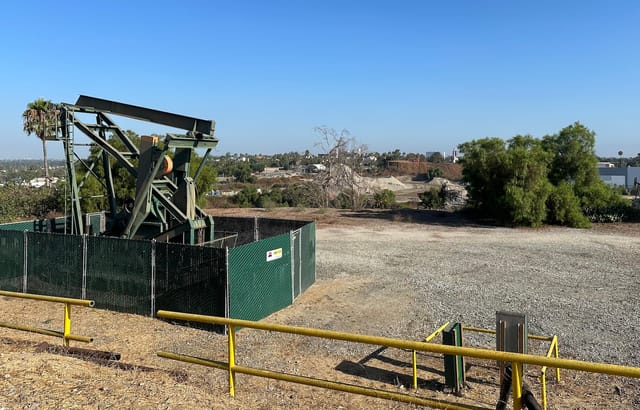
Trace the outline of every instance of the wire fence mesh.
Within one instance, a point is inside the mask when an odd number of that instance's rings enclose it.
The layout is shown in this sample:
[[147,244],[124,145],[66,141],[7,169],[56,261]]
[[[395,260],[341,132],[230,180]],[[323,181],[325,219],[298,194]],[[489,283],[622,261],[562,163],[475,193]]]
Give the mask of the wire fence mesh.
[[[252,218],[216,218],[216,231],[222,234],[219,247],[185,245],[181,244],[86,235],[71,235],[51,232],[65,226],[56,219],[0,225],[0,289],[6,290],[95,300],[97,307],[123,312],[154,316],[158,309],[209,315],[260,319],[292,303],[295,298],[315,281],[315,222]],[[97,215],[86,219],[93,232],[99,231],[104,218]]]

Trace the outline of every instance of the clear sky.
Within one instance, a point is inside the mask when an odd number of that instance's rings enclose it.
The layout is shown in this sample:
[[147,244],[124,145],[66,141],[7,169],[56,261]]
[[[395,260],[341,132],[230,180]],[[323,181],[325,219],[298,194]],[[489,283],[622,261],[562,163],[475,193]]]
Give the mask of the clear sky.
[[[83,2],[69,1],[4,2],[0,14],[0,85],[0,158],[41,158],[40,140],[22,133],[21,115],[27,103],[41,97],[57,102],[73,102],[83,94],[217,121],[216,134],[220,141],[215,153],[264,153],[312,150],[320,138],[312,131],[317,125],[349,130],[359,144],[367,144],[371,151],[450,151],[460,143],[489,136],[508,138],[520,133],[541,137],[578,121],[597,132],[596,152],[602,156],[616,156],[621,149],[627,157],[640,153],[640,1],[427,1],[325,0],[271,1],[131,1]],[[47,143],[52,158],[63,158],[61,143]],[[165,131],[133,124],[127,127],[142,134]]]

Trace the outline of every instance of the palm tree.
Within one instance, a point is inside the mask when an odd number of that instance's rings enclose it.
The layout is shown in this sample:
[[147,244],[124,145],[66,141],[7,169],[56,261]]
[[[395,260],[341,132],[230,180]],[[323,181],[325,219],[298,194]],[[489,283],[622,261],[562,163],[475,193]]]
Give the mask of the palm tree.
[[56,105],[49,100],[43,98],[39,98],[27,105],[27,109],[22,113],[23,123],[23,130],[28,135],[35,134],[41,140],[43,153],[45,176],[46,186],[49,186],[50,182],[46,148],[46,140],[48,136],[52,136],[55,132],[55,128],[59,111]]

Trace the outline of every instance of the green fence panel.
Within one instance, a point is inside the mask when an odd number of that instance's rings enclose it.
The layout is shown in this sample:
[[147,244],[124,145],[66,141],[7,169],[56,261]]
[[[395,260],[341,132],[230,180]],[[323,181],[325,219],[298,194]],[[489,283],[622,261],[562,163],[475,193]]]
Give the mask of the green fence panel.
[[151,241],[133,240],[108,237],[98,237],[88,236],[87,241],[87,261],[86,294],[87,298],[95,300],[97,307],[123,312],[147,315],[151,314],[151,245]]
[[14,231],[0,231],[0,289],[10,291],[23,291],[24,264],[24,232]]
[[[0,225],[0,288],[13,291],[23,291],[25,259],[27,268],[26,276],[27,292],[68,297],[94,299],[97,307],[122,312],[151,315],[158,309],[182,311],[192,313],[258,320],[291,304],[295,295],[299,295],[315,281],[315,250],[316,240],[315,223],[271,219],[229,218],[223,221],[233,228],[251,228],[242,235],[253,238],[257,231],[282,234],[233,248],[226,249],[93,236],[82,236],[45,232],[64,230],[64,218]],[[93,214],[88,220],[94,233],[101,230],[101,214]]]
[[155,245],[156,264],[155,283],[155,310],[167,310],[206,315],[225,316],[226,312],[226,249],[158,242]]
[[24,221],[20,222],[8,223],[0,224],[0,231],[8,230],[11,231],[34,231],[34,227],[35,221]]
[[82,271],[83,249],[81,236],[34,232],[27,232],[26,236],[27,240],[27,292],[38,294],[76,298],[82,298]]
[[253,242],[256,240],[256,218],[236,217],[229,217],[215,216],[214,219],[215,232],[217,237],[218,232],[223,231],[229,233],[238,233],[236,246],[238,246]]
[[290,233],[285,234],[237,247],[229,250],[228,265],[229,299],[229,317],[234,318],[252,320],[259,320],[280,309],[292,304],[292,291]]
[[293,220],[270,218],[258,218],[257,221],[258,225],[257,226],[258,239],[261,240],[267,238],[272,237],[293,231],[299,229],[311,221]]
[[315,282],[316,276],[316,226],[315,221],[306,225],[301,230],[301,249],[302,255],[301,262],[302,266],[301,281],[301,292],[303,292]]

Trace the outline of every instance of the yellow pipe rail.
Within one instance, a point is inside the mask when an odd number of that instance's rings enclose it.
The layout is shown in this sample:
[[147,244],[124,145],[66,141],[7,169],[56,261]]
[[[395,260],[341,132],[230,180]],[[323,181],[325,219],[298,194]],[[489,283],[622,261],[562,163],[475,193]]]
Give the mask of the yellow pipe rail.
[[68,347],[70,340],[85,342],[92,342],[94,338],[75,335],[71,334],[71,306],[74,305],[88,307],[93,307],[96,303],[92,300],[86,300],[62,297],[5,291],[0,290],[0,296],[51,302],[64,304],[64,314],[63,331],[61,332],[9,323],[4,322],[0,322],[0,327],[3,327],[57,337],[62,337],[64,346]]
[[[546,377],[546,372],[547,366],[543,366],[541,369],[541,374],[540,378],[541,382],[541,390],[543,405],[543,409],[547,410]],[[557,336],[553,336],[553,339],[547,354],[546,357],[552,357],[553,354],[557,358],[559,357],[558,352],[558,341]],[[560,369],[556,367],[556,381],[559,382],[560,380]]]
[[[558,339],[556,335],[549,337],[528,334],[529,339],[545,341],[551,341],[550,347],[546,356],[550,358],[554,354],[556,359],[559,357],[558,350]],[[543,404],[543,409],[547,410],[546,373],[547,366],[543,366],[541,369],[540,383],[541,381],[541,392]],[[496,334],[495,330],[469,326],[463,326],[463,329],[474,332],[492,334]],[[556,368],[556,381],[560,382],[560,368]]]
[[439,334],[444,331],[449,324],[449,322],[447,322],[441,326],[437,329],[430,335],[425,338],[425,342],[429,342]]
[[[418,390],[417,379],[417,355],[416,350],[413,350],[412,353],[413,380],[413,384],[414,390]],[[441,326],[437,329],[430,335],[425,338],[425,342],[429,342],[439,334],[444,331],[444,329],[450,324],[447,322]]]
[[[496,334],[496,330],[481,328],[471,326],[467,326],[463,325],[463,329],[468,331],[482,333],[492,334]],[[552,341],[552,340],[555,336],[549,337],[551,336],[545,336],[533,335],[529,334],[527,337],[529,339],[545,341]]]
[[[190,321],[229,326],[229,360],[228,367],[230,383],[235,383],[234,376],[236,372],[246,373],[248,368],[241,367],[235,365],[235,327],[240,327],[323,338],[420,351],[425,351],[448,355],[458,355],[482,359],[509,362],[519,365],[526,364],[546,366],[635,378],[640,378],[640,368],[620,365],[538,356],[534,355],[475,348],[460,347],[366,335],[355,334],[319,329],[251,321],[160,310],[156,315],[161,318]],[[517,394],[522,391],[518,388],[513,390],[514,410],[520,410],[520,399]],[[517,366],[512,366],[515,368],[513,378],[522,381],[522,369]],[[273,378],[282,379],[299,376],[286,375],[272,372]],[[235,394],[235,386],[230,384],[230,395]],[[348,390],[355,393],[364,394],[358,390]],[[316,383],[314,380],[308,383]],[[321,387],[319,384],[312,384]]]
[[[275,372],[267,370],[234,365],[233,368],[234,373],[240,373],[290,382],[339,391],[364,395],[366,396],[391,400],[419,405],[430,406],[434,408],[458,410],[490,410],[486,408],[466,404],[454,403],[421,397],[402,394],[393,392],[326,380],[308,377]],[[223,370],[229,371],[230,363],[161,351],[156,354],[163,358],[216,368]],[[230,393],[232,388],[230,385]]]

